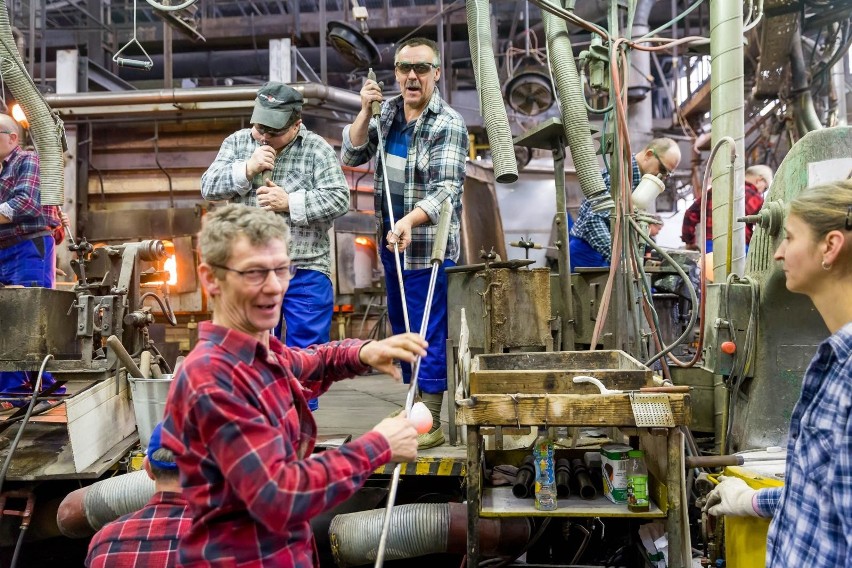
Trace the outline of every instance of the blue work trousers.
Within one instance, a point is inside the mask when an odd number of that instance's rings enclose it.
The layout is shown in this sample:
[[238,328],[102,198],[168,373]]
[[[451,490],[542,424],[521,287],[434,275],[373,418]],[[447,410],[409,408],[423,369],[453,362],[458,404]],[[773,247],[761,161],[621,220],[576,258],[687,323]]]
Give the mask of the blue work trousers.
[[[25,240],[6,248],[0,249],[0,284],[52,288],[55,280],[55,242],[52,234]],[[0,372],[0,392],[3,396],[32,393],[38,372],[15,371],[17,372]],[[53,385],[55,381],[50,373],[44,373],[41,387],[45,389]],[[23,398],[19,401],[13,402],[14,406],[22,406],[29,403],[27,399]],[[64,393],[64,386],[55,392]]]
[[[455,266],[455,261],[446,260],[438,270],[425,340],[429,343],[426,357],[422,358],[418,379],[420,389],[424,392],[434,394],[442,393],[447,390],[446,359],[446,341],[448,332],[447,279],[445,268]],[[411,331],[420,332],[432,270],[427,268],[415,270],[403,270],[403,278]],[[383,239],[381,254],[388,297],[388,316],[394,334],[405,333],[405,328],[401,297],[393,253],[386,248],[387,242]],[[402,363],[403,380],[408,385],[411,379],[411,368],[408,363]],[[402,264],[402,253],[399,260]]]
[[[291,281],[282,303],[282,321],[286,322],[286,337],[281,337],[282,327],[280,322],[273,333],[288,346],[302,348],[329,342],[334,303],[333,287],[330,278],[323,273],[314,270],[300,269]],[[307,402],[312,411],[318,410],[318,399],[312,399]]]

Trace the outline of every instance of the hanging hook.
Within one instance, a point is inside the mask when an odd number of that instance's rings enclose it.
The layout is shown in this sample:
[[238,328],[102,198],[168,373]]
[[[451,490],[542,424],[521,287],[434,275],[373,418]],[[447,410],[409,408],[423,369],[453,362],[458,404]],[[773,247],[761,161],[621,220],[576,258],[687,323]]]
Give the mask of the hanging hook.
[[[120,66],[146,70],[149,71],[153,68],[153,61],[139,42],[137,38],[136,15],[137,11],[136,0],[133,1],[133,36],[127,43],[116,52],[112,58],[113,61]],[[147,60],[133,59],[120,57],[120,54],[131,45],[135,43],[144,55]]]

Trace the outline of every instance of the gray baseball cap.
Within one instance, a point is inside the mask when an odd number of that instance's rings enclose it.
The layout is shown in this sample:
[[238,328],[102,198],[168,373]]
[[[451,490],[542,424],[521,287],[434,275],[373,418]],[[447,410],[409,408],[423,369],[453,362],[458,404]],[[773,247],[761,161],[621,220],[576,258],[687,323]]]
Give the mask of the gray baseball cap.
[[300,92],[283,83],[275,82],[269,82],[258,90],[254,108],[251,118],[251,124],[260,124],[275,129],[281,129],[287,124],[294,109],[301,110],[303,103],[303,98]]

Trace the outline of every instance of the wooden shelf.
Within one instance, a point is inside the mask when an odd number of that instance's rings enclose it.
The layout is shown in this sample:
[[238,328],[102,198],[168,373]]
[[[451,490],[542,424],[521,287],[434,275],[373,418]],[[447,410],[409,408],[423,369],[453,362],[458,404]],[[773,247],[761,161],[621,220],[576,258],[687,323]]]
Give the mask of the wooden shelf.
[[636,518],[663,518],[667,515],[662,511],[651,501],[649,512],[636,513],[628,511],[626,504],[617,504],[613,503],[600,494],[595,500],[585,500],[573,495],[567,499],[558,499],[558,509],[551,511],[541,511],[534,508],[534,499],[517,499],[512,493],[511,486],[490,488],[483,488],[482,495],[481,517],[526,517],[530,516],[567,517],[613,517]]

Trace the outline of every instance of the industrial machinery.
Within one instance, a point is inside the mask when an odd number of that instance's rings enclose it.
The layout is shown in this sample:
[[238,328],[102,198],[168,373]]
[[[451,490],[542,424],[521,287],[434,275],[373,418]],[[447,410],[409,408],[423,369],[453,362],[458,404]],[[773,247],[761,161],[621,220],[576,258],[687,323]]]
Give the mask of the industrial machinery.
[[[0,337],[0,370],[28,371],[34,377],[41,367],[67,389],[67,394],[40,393],[42,402],[22,420],[26,406],[7,416],[0,426],[9,432],[20,432],[19,441],[3,448],[2,455],[7,467],[5,480],[33,481],[68,478],[97,478],[116,463],[136,441],[134,414],[130,404],[127,381],[129,356],[144,364],[147,373],[170,373],[170,368],[149,336],[148,328],[155,320],[154,312],[146,300],[153,299],[159,313],[174,325],[174,317],[168,299],[168,272],[162,269],[166,251],[163,242],[153,240],[94,248],[85,238],[68,246],[78,253],[73,263],[79,281],[72,290],[55,290],[39,288],[0,288],[0,314],[4,327],[17,331]],[[20,400],[29,403],[29,396]]]

